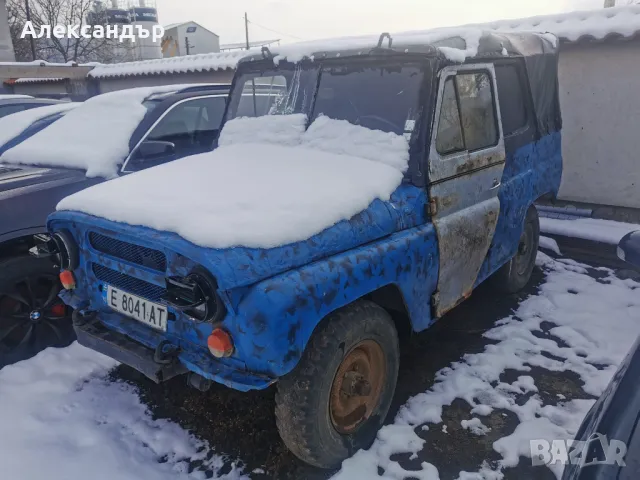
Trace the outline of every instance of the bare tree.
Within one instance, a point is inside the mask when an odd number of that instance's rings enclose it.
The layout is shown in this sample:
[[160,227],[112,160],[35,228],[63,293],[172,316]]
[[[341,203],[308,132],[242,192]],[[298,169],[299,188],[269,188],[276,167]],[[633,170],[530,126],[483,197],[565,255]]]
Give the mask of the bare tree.
[[[57,38],[51,34],[51,38],[37,38],[35,48],[38,59],[63,62],[73,61],[80,62],[98,61],[106,63],[127,59],[128,46],[112,38],[66,38]],[[98,15],[96,9],[98,4],[92,0],[29,0],[30,18],[35,31],[40,32],[43,26],[77,26],[81,29],[84,25],[106,25],[106,15]],[[26,0],[7,0],[7,8],[9,15],[10,31],[16,54],[16,59],[20,61],[31,60],[29,38],[20,38],[27,21]]]

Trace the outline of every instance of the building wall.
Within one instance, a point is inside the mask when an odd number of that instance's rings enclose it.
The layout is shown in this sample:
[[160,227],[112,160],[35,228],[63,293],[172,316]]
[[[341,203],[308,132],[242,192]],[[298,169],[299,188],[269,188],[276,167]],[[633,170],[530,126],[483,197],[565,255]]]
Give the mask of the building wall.
[[137,76],[127,77],[105,78],[99,80],[99,87],[101,93],[129,88],[152,86],[178,84],[205,83],[231,83],[235,71],[229,70],[209,72],[200,72],[176,74]]
[[559,76],[560,82],[560,96],[563,119],[563,152],[564,170],[559,196],[561,200],[627,207],[640,208],[640,96],[640,39],[635,41],[563,46],[560,56]]
[[10,35],[7,17],[6,0],[0,0],[0,61],[15,61],[13,47]]
[[62,95],[67,94],[67,91],[65,82],[44,82],[40,83],[17,83],[13,85],[13,93],[18,94],[31,95],[35,96],[44,95]]

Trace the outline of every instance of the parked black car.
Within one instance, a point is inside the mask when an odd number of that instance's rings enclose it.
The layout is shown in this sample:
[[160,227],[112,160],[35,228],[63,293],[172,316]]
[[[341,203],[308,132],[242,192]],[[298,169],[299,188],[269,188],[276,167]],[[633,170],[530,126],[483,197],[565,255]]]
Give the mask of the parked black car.
[[57,100],[16,96],[8,96],[0,95],[0,118],[10,114],[38,107],[57,104],[65,102]]
[[[569,465],[565,468],[562,480],[637,480],[640,476],[640,390],[637,383],[640,376],[640,338],[632,348],[605,391],[588,413],[576,435],[576,439],[586,445],[582,454],[584,465],[576,464]],[[627,234],[620,242],[618,248],[618,256],[636,269],[640,269],[640,230]],[[612,447],[612,441],[624,443],[623,451],[613,451],[617,446]],[[624,466],[615,461],[616,456],[623,456]]]
[[[58,273],[49,260],[32,257],[28,252],[33,246],[33,235],[46,233],[45,220],[62,198],[105,180],[104,178],[88,178],[83,170],[41,166],[9,165],[0,163],[0,279],[0,367],[32,356],[47,346],[66,346],[74,340],[69,311],[58,298],[60,287]],[[217,84],[182,87],[174,91],[149,96],[143,103],[148,111],[130,138],[128,157],[122,160],[119,175],[126,174],[212,149],[217,138],[230,86]]]

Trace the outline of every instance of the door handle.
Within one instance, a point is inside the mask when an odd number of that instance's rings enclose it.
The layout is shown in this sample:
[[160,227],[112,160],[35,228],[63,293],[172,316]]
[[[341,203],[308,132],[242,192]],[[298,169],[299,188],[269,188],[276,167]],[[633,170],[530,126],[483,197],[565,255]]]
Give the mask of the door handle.
[[492,188],[490,188],[491,191],[497,189],[501,186],[501,182],[499,181],[500,180],[494,179]]

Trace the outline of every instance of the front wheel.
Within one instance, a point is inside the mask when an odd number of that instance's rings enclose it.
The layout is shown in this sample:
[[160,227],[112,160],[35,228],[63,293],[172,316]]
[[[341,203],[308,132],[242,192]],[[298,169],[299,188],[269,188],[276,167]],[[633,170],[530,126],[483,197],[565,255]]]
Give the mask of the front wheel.
[[500,290],[506,293],[515,293],[523,289],[528,283],[531,277],[535,264],[539,243],[540,229],[538,213],[536,208],[532,204],[529,208],[526,215],[523,231],[519,241],[517,253],[510,261],[497,271],[492,280],[493,285]]
[[61,287],[58,277],[58,271],[48,259],[42,259],[24,255],[0,261],[0,271],[3,275],[0,279],[0,368],[5,365],[29,358],[48,347],[63,347],[69,345],[75,338],[70,320],[69,310],[58,297]]
[[289,449],[301,460],[319,468],[334,468],[360,448],[366,448],[372,443],[388,412],[396,386],[399,364],[399,348],[397,331],[392,319],[386,311],[374,303],[361,300],[331,314],[313,335],[299,363],[293,371],[279,381],[276,399],[276,420],[281,437]]

